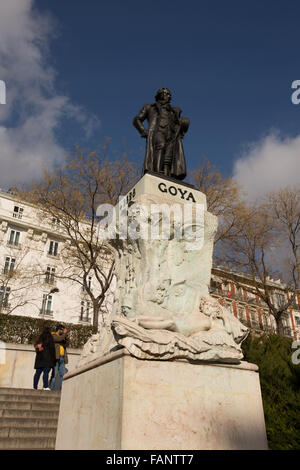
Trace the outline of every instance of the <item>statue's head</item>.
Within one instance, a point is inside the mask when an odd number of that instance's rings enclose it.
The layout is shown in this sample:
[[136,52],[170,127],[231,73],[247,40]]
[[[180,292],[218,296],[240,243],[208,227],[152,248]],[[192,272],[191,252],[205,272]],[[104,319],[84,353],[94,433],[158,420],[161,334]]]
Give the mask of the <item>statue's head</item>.
[[160,88],[157,92],[155,96],[156,101],[162,102],[163,103],[167,103],[171,101],[171,93],[169,89],[167,88]]

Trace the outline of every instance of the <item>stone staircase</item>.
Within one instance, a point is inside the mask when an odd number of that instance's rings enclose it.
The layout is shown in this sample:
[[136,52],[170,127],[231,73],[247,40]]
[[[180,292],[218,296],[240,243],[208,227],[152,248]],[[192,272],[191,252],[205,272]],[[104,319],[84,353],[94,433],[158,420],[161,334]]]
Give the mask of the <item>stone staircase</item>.
[[54,450],[56,437],[57,425],[60,401],[60,391],[49,391],[25,389],[0,388],[0,450]]

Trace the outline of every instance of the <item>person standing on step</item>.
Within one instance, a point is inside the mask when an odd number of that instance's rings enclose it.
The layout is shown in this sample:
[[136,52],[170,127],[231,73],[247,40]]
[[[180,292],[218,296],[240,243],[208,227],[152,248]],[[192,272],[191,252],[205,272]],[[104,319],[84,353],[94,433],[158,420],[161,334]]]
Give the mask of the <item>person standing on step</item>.
[[43,390],[50,390],[49,385],[49,374],[51,370],[54,367],[56,359],[55,352],[55,348],[54,344],[53,337],[49,328],[45,328],[41,334],[34,344],[36,355],[34,367],[36,371],[34,375],[33,382],[33,388],[36,389],[38,388],[38,384],[41,374],[43,374]]
[[56,331],[52,333],[53,340],[55,345],[55,350],[56,360],[50,383],[50,389],[53,390],[55,389],[55,384],[57,376],[59,376],[59,390],[61,390],[62,386],[63,377],[66,372],[65,366],[68,362],[67,350],[66,349],[69,343],[68,336],[68,331],[63,325],[59,324],[56,328]]

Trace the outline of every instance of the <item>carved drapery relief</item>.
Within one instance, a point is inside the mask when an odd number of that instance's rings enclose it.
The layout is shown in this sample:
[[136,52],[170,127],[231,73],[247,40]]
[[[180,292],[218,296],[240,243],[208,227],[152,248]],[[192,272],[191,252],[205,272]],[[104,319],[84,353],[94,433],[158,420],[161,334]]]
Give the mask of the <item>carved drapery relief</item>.
[[[211,275],[214,236],[217,228],[217,218],[205,210],[204,215],[204,239],[201,243],[191,245],[192,241],[186,237],[176,238],[174,226],[171,231],[169,239],[136,239],[130,236],[121,240],[110,240],[111,245],[116,251],[116,274],[118,279],[113,309],[102,326],[97,341],[94,337],[86,347],[85,358],[80,362],[94,359],[93,354],[88,355],[87,351],[95,350],[100,355],[119,347],[125,347],[133,356],[142,359],[168,360],[178,358],[194,360],[229,362],[238,362],[242,359],[241,342],[246,338],[248,331],[230,312],[209,295],[209,287]],[[163,198],[145,197],[139,199],[148,209],[152,203],[164,204]],[[146,211],[147,216],[139,218],[141,230],[146,230],[151,218],[150,211]]]

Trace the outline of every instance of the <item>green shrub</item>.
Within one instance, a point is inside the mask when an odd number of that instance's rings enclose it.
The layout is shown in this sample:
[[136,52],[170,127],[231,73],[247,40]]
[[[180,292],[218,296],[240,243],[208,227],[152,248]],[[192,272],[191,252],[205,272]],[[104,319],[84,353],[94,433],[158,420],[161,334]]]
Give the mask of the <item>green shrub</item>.
[[300,365],[294,365],[290,359],[294,351],[292,348],[292,340],[275,335],[266,335],[259,338],[248,337],[243,344],[243,349],[245,360],[259,365],[259,372],[268,441],[270,450],[300,450]]
[[55,326],[60,323],[66,327],[70,332],[70,348],[82,348],[91,335],[95,333],[94,327],[90,325],[78,325],[57,321],[21,316],[0,314],[0,340],[1,340],[7,343],[33,344],[36,338],[38,337],[45,327],[49,327],[53,331],[55,330]]

